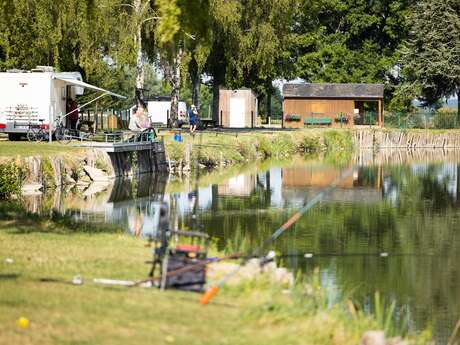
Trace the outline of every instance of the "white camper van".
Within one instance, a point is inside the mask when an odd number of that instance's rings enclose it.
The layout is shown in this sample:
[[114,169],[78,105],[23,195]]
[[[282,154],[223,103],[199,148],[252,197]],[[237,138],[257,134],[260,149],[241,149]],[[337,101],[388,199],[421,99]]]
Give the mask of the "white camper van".
[[[171,107],[171,97],[158,97],[153,100],[147,102],[148,112],[151,123],[158,124],[167,125],[169,120],[169,116]],[[186,103],[182,101],[178,102],[178,116],[179,126],[188,122],[187,113]]]
[[46,129],[53,129],[54,121],[59,118],[64,125],[67,100],[83,93],[85,88],[101,92],[118,97],[124,97],[83,82],[80,72],[66,72],[56,73],[52,67],[45,66],[39,67],[30,71],[13,70],[0,73],[0,133],[7,133],[10,140],[16,140],[26,133],[30,126],[42,126]]

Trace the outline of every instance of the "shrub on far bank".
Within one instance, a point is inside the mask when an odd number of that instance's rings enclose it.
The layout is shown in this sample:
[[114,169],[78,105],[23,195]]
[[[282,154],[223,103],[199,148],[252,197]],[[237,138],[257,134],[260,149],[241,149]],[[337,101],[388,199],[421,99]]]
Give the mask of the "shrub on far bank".
[[22,176],[22,171],[18,164],[14,162],[9,162],[5,163],[0,163],[0,200],[6,200],[10,199],[14,195],[18,196],[21,192]]
[[459,115],[455,112],[439,111],[434,115],[433,120],[433,124],[434,128],[439,129],[448,129],[457,128],[458,126],[458,121],[457,116]]

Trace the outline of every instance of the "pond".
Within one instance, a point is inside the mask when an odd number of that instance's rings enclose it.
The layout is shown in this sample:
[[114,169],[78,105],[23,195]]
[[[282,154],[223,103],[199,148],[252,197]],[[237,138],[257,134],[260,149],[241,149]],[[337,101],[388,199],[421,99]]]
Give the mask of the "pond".
[[36,212],[53,208],[78,220],[113,224],[134,235],[141,237],[151,232],[156,222],[155,213],[157,202],[165,202],[169,205],[171,224],[182,229],[192,225],[194,211],[200,225],[213,237],[219,250],[228,252],[245,251],[257,246],[303,205],[332,183],[347,169],[352,169],[321,202],[309,211],[290,229],[268,248],[277,251],[279,263],[294,271],[309,275],[318,267],[323,285],[327,288],[331,301],[339,296],[351,297],[359,309],[372,310],[375,291],[379,291],[382,298],[389,303],[395,300],[397,315],[408,322],[409,329],[420,330],[430,326],[438,343],[446,343],[460,315],[460,152],[436,152],[427,153],[390,152],[378,155],[368,152],[358,154],[347,164],[335,164],[323,159],[265,163],[261,165],[236,168],[202,177],[199,182],[198,193],[194,193],[195,185],[192,178],[176,178],[146,175],[130,180],[121,180],[109,185],[93,185],[65,192],[25,197],[29,209]]

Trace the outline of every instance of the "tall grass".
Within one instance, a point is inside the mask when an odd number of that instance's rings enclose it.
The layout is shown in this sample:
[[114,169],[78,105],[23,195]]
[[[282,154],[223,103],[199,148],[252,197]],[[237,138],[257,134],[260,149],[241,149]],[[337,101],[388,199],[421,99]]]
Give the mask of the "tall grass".
[[[183,135],[183,142],[176,142],[169,136],[165,137],[166,152],[170,160],[178,163],[182,166],[190,166],[189,160],[197,160],[200,164],[210,168],[221,165],[244,163],[271,158],[284,159],[299,155],[312,155],[322,152],[344,152],[351,151],[353,147],[351,132],[347,130],[306,130],[294,132],[274,132],[262,133],[256,132],[233,134],[200,133],[193,137]],[[191,154],[187,157],[187,150],[191,150]]]

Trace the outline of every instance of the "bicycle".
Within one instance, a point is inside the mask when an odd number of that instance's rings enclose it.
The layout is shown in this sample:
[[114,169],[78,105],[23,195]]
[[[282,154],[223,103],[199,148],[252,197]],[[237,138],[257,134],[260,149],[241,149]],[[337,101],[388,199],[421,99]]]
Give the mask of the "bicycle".
[[55,124],[54,136],[57,141],[62,144],[68,144],[71,140],[72,136],[69,129],[68,129],[61,123],[61,119],[60,118],[56,119]]
[[54,134],[57,141],[62,144],[69,144],[72,140],[85,141],[90,140],[94,137],[94,133],[90,130],[84,131],[77,129],[69,129],[62,125],[62,124],[58,118]]
[[44,140],[48,140],[48,132],[45,130],[47,126],[43,124],[44,120],[45,119],[39,119],[40,125],[34,125],[30,122],[28,123],[29,127],[27,133],[27,137],[28,141],[33,142],[39,142]]

